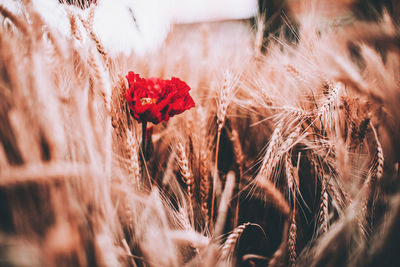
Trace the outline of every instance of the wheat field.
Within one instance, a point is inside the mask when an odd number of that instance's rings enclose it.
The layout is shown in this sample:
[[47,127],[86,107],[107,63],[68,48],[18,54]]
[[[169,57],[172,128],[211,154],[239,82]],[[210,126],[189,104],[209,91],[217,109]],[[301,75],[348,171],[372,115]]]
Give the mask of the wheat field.
[[[319,16],[333,11],[313,0],[291,6],[294,22],[282,23],[276,33],[266,36],[269,20],[259,16],[252,25],[249,20],[200,23],[174,26],[161,48],[144,54],[116,55],[108,51],[92,28],[97,5],[86,6],[86,16],[80,16],[65,3],[69,35],[64,35],[44,20],[29,1],[21,1],[22,14],[13,12],[0,3],[1,24],[0,32],[0,266],[399,266],[398,250],[400,218],[399,162],[400,158],[400,38],[396,15],[384,9],[373,21]],[[141,147],[142,127],[131,115],[124,95],[128,86],[125,77],[130,70],[144,77],[179,77],[189,85],[196,107],[159,124],[149,126],[147,136],[149,146],[145,154]],[[349,5],[337,5],[339,12],[349,12]]]

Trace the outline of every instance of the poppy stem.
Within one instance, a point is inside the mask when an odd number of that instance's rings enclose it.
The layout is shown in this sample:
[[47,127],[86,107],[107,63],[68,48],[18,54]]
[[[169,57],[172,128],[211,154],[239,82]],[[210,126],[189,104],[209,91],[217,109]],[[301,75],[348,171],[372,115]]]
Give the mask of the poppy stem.
[[147,138],[146,134],[147,126],[147,121],[143,121],[142,124],[142,149],[145,161],[146,159],[147,161]]

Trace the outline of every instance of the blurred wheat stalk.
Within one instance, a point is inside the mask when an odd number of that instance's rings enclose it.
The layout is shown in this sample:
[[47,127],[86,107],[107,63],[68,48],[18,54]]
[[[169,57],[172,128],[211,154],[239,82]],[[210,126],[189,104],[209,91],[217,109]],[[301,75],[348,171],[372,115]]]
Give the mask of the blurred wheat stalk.
[[[270,42],[264,55],[260,51],[260,32],[252,34],[244,23],[229,23],[183,26],[171,33],[164,48],[144,57],[110,58],[92,29],[95,6],[90,7],[86,17],[78,16],[67,7],[72,38],[64,38],[43,21],[28,2],[23,6],[26,17],[18,17],[0,5],[2,20],[0,43],[1,96],[0,101],[0,260],[12,266],[31,265],[100,266],[198,266],[231,265],[306,266],[372,266],[377,262],[392,263],[385,250],[390,252],[395,241],[400,201],[395,189],[389,190],[390,186],[397,185],[399,154],[399,39],[398,30],[387,15],[379,23],[354,25],[341,28],[317,29],[313,20],[300,21],[297,44]],[[140,127],[129,115],[123,96],[126,85],[123,75],[132,69],[146,76],[181,77],[192,87],[197,108],[154,128],[151,158],[145,163],[139,145]],[[15,255],[22,254],[35,260],[25,262]],[[253,230],[259,240],[246,238]]]

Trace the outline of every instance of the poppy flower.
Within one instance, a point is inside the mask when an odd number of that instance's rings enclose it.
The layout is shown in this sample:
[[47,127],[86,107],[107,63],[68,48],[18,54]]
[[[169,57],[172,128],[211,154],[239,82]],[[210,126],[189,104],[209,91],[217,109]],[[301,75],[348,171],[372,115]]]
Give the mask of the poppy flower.
[[128,87],[125,93],[125,98],[128,102],[131,113],[136,120],[140,123],[145,122],[152,122],[153,124],[157,124],[163,121],[167,121],[171,117],[181,113],[195,106],[195,104],[192,98],[189,94],[190,87],[184,82],[177,78],[173,77],[169,80],[165,80],[157,78],[141,78],[140,75],[130,71],[127,76],[126,76],[129,88]]

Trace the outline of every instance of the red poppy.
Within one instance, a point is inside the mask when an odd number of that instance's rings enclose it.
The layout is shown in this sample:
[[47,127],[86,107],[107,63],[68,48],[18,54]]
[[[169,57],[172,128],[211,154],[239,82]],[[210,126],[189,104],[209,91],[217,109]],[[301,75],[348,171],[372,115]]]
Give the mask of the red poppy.
[[129,104],[129,107],[134,118],[141,123],[148,121],[157,124],[163,121],[167,121],[171,117],[181,113],[195,106],[195,104],[192,98],[189,94],[190,87],[184,82],[179,79],[174,77],[169,80],[164,80],[156,78],[148,78],[150,79],[141,78],[140,75],[130,71],[126,77],[128,81],[129,88],[126,90],[125,97]]

